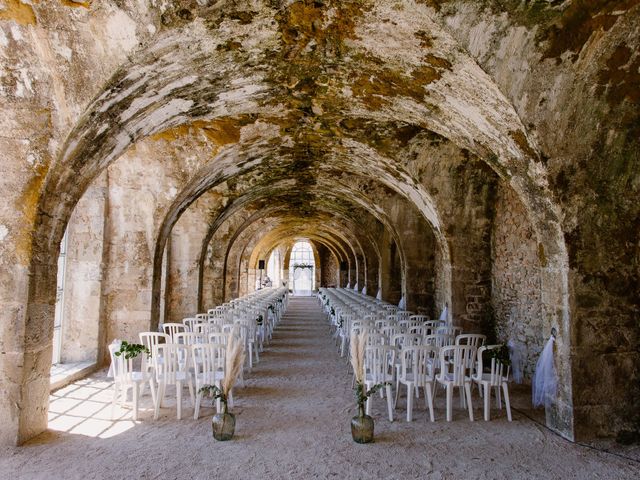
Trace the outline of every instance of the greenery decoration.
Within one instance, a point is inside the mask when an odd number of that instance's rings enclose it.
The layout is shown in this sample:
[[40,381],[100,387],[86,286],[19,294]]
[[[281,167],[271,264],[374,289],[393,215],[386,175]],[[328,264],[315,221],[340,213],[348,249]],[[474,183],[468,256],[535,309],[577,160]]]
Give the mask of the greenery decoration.
[[300,264],[294,264],[294,270],[297,269],[313,269],[315,265],[311,264],[306,264],[302,263]]
[[221,388],[215,385],[204,385],[199,389],[198,393],[201,393],[210,395],[213,397],[213,401],[220,399],[223,406],[223,413],[228,413],[227,400],[228,400],[227,395]]
[[122,341],[119,351],[115,352],[115,356],[120,356],[125,353],[125,359],[129,360],[135,358],[141,353],[145,353],[150,357],[150,352],[148,348],[141,344],[131,344],[125,341]]
[[501,363],[506,366],[510,366],[511,364],[509,349],[505,343],[493,349],[490,349],[485,351],[486,356],[490,359],[496,359]]
[[359,416],[364,416],[365,412],[365,408],[366,402],[369,397],[377,392],[382,388],[386,386],[389,382],[377,384],[372,386],[368,391],[364,384],[360,382],[356,382],[354,389],[356,393],[356,400],[358,411]]

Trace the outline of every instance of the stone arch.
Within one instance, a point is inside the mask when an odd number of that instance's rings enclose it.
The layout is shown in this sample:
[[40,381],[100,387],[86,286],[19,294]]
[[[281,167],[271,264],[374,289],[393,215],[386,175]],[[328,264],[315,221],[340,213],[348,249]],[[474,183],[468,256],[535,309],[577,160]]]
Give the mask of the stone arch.
[[[56,258],[63,232],[73,206],[100,171],[140,138],[194,120],[215,120],[228,111],[236,115],[249,115],[248,111],[273,113],[265,105],[255,106],[273,90],[256,66],[236,64],[231,53],[217,53],[213,47],[233,38],[229,32],[210,33],[202,22],[195,22],[182,30],[162,33],[152,47],[136,56],[113,77],[102,94],[97,97],[70,134],[57,161],[48,172],[38,204],[38,215],[31,243],[31,275],[25,325],[25,364],[40,365],[48,353],[49,338],[47,318],[51,317],[54,294],[51,285],[56,272],[49,259]],[[355,105],[347,115],[361,114],[375,120],[389,118],[426,126],[479,154],[518,194],[534,225],[545,261],[544,289],[547,301],[545,324],[559,329],[557,344],[562,389],[555,410],[549,412],[548,423],[567,436],[572,437],[571,408],[571,374],[569,362],[569,346],[568,257],[560,225],[560,213],[546,186],[545,171],[513,108],[490,79],[473,60],[464,54],[450,36],[431,20],[428,7],[417,6],[409,13],[437,35],[432,51],[446,55],[447,69],[430,65],[440,76],[423,87],[433,100],[405,101],[416,92],[387,92],[395,100],[383,112],[361,111],[362,105]],[[47,422],[40,406],[46,404],[44,381],[41,377],[29,382],[25,376],[21,389],[20,438],[25,439],[43,428]],[[402,61],[409,65],[426,67],[425,62],[413,56],[419,42],[413,38],[410,48],[402,49],[382,41],[377,57],[394,64],[390,49],[403,52]],[[439,232],[439,225],[426,195],[404,178],[397,183],[409,188],[409,196]],[[390,6],[375,1],[371,22],[363,21],[361,27],[371,33],[370,38],[386,34],[382,28],[374,29],[373,20],[382,16]],[[236,162],[222,162],[219,177],[231,178],[238,170]],[[256,166],[261,162],[250,149],[245,155],[234,160],[247,166]],[[265,22],[262,29],[266,43],[275,41],[277,30]],[[184,209],[195,196],[179,198],[178,210]],[[179,46],[194,40],[187,52],[176,55]],[[349,140],[343,140],[341,146],[364,150]],[[194,74],[205,69],[216,74],[202,77]],[[371,166],[371,152],[362,152]],[[236,67],[222,73],[224,64]],[[364,45],[354,40],[356,47],[366,49]],[[371,96],[363,95],[371,107]],[[440,106],[448,108],[446,116]]]

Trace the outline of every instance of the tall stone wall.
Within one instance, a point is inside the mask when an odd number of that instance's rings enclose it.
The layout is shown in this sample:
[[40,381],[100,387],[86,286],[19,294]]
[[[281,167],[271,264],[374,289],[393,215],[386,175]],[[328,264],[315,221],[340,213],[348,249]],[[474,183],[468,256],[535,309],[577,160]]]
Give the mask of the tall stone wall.
[[105,244],[105,221],[107,210],[107,188],[106,173],[103,173],[85,193],[73,212],[67,228],[67,244],[62,316],[62,324],[61,363],[88,361],[96,361],[99,343],[99,336],[104,327],[101,323],[103,316],[102,302],[103,260]]
[[523,206],[511,189],[501,184],[497,190],[494,220],[491,239],[492,279],[492,296],[493,316],[487,320],[495,325],[495,332],[498,340],[502,342],[513,341],[522,356],[525,377],[531,377],[544,342],[542,327],[540,261],[538,257],[538,242]]

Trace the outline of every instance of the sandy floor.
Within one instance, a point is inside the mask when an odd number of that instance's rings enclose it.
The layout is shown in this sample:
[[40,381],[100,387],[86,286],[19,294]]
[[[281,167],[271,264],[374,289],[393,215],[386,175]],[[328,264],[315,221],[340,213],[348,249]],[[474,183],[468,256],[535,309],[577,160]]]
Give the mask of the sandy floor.
[[[360,446],[351,441],[349,419],[355,414],[351,378],[344,359],[339,358],[316,303],[311,299],[293,299],[289,310],[257,366],[246,377],[246,387],[237,390],[234,411],[237,415],[236,437],[230,442],[216,442],[211,436],[209,420],[213,410],[204,408],[198,421],[192,419],[192,408],[185,403],[183,420],[177,422],[174,408],[164,408],[160,419],[154,422],[148,392],[143,399],[141,420],[135,423],[129,420],[129,411],[116,409],[116,421],[111,420],[111,390],[104,371],[52,394],[50,430],[25,447],[0,449],[0,479],[183,479],[337,478],[506,479],[640,479],[640,463],[566,442],[514,410],[514,422],[508,423],[503,412],[494,410],[492,421],[482,422],[481,402],[475,397],[477,422],[471,423],[455,402],[453,423],[444,422],[443,391],[438,392],[435,424],[428,422],[424,404],[420,400],[412,423],[405,422],[405,399],[401,397],[393,424],[385,419],[385,402],[376,397],[373,414],[376,421],[376,443]],[[525,404],[527,399],[514,390],[514,404]]]

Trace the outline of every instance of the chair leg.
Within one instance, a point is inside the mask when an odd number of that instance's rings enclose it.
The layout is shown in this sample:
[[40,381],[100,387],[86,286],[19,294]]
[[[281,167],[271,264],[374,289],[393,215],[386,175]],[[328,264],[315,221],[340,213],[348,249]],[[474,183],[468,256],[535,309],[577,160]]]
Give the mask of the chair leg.
[[470,384],[469,382],[465,382],[464,388],[465,388],[466,395],[467,399],[468,409],[470,421],[474,421],[473,414]]
[[424,386],[425,391],[426,405],[428,407],[430,416],[430,422],[434,422],[433,397],[432,385],[428,383]]
[[194,420],[197,420],[199,417],[199,412],[201,403],[202,395],[203,395],[200,391],[196,396],[194,410]]
[[407,382],[407,422],[411,422],[412,420],[413,398],[413,383],[409,382],[408,384]]
[[193,384],[191,379],[190,377],[188,381],[188,385],[190,396],[191,406],[194,407],[195,405],[195,397]]
[[157,401],[157,399],[155,387],[152,376],[149,380],[150,391],[151,393],[152,398],[152,402],[155,408],[155,405]]
[[394,402],[394,409],[397,408],[398,399],[399,399],[400,388],[400,384],[399,380],[396,380],[396,392]]
[[502,409],[501,393],[500,388],[498,385],[496,388],[496,396],[498,407],[498,409]]
[[391,385],[387,384],[385,388],[386,390],[387,403],[389,419],[390,422],[393,422],[393,408],[392,404],[393,402],[391,389]]
[[506,382],[502,384],[502,386],[504,393],[505,404],[506,408],[508,421],[511,422],[512,418],[510,406],[510,402],[507,383]]
[[485,383],[483,388],[479,390],[484,390],[484,420],[489,422],[490,418],[490,393],[491,391],[489,383]]
[[154,419],[157,420],[159,416],[159,409],[161,405],[164,394],[164,383],[160,382],[158,384],[158,389],[156,395],[157,400],[155,405],[154,414]]
[[452,406],[453,388],[451,384],[447,382],[446,387],[446,416],[447,422],[453,421],[452,420]]

